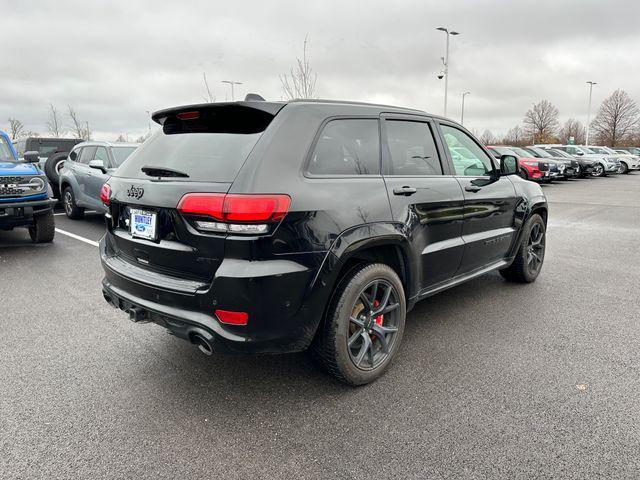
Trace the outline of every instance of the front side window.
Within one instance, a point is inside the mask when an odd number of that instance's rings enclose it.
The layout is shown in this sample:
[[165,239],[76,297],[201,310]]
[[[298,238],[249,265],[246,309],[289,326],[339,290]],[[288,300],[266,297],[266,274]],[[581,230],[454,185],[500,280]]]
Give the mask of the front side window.
[[109,162],[108,155],[107,151],[105,147],[97,147],[96,150],[94,158],[96,160],[102,160],[104,165],[108,166]]
[[[469,176],[479,176],[488,175],[494,168],[491,158],[485,152],[470,136],[461,130],[447,125],[441,125],[442,130],[444,137],[452,158],[456,175]],[[460,155],[457,150],[464,147],[467,158]]]
[[12,150],[8,143],[4,137],[0,136],[0,161],[11,162],[15,161]]
[[377,119],[338,119],[327,122],[318,140],[310,160],[308,172],[315,175],[366,175],[379,174],[380,155],[379,144],[379,128]]
[[137,147],[133,146],[129,147],[113,147],[112,152],[114,159],[116,168],[118,167],[135,151]]
[[94,159],[94,155],[96,151],[96,147],[93,147],[89,146],[87,147],[83,147],[82,151],[81,152],[77,161],[84,164],[88,164],[90,161]]
[[390,157],[387,174],[404,176],[427,175],[442,175],[443,172],[430,124],[422,122],[399,120],[387,120],[385,124]]

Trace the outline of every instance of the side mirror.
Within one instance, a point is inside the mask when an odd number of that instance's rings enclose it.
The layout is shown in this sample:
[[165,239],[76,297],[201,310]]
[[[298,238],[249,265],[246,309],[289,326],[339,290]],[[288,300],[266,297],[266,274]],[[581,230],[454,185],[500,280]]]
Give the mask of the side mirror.
[[91,160],[87,165],[91,168],[97,169],[102,171],[102,173],[107,173],[106,167],[105,166],[103,160],[95,159],[96,160]]
[[511,175],[518,174],[519,169],[519,165],[518,160],[515,156],[511,155],[502,155],[500,158],[500,171],[501,175]]
[[38,151],[28,151],[24,153],[23,157],[26,162],[31,163],[38,163],[40,160],[38,155]]

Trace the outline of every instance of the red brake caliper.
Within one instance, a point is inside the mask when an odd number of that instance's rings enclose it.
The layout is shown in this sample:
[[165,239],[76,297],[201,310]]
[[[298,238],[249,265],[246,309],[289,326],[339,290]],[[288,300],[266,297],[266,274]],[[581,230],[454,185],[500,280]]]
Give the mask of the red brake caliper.
[[[383,324],[383,320],[384,314],[383,316],[382,314],[377,317],[376,316],[375,322],[380,326],[384,325]],[[378,300],[374,300],[374,307],[375,307],[379,306],[380,302]]]

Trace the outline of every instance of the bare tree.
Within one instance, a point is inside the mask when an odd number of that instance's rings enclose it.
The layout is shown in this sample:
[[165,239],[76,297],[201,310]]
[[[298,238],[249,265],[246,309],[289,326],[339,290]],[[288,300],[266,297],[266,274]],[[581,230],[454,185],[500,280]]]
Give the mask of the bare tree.
[[614,147],[624,142],[635,133],[636,128],[638,127],[640,116],[640,112],[636,104],[624,90],[619,89],[603,101],[596,116],[591,124],[591,127],[599,143]]
[[71,120],[72,124],[71,128],[71,132],[75,138],[80,139],[87,140],[91,140],[91,135],[92,131],[87,121],[81,121],[78,116],[77,112],[75,111],[71,105],[68,105],[68,115]]
[[126,134],[118,134],[120,135],[116,138],[115,142],[128,142],[128,135]]
[[496,143],[496,139],[492,132],[490,130],[486,129],[482,134],[479,139],[480,141],[483,145],[491,145],[495,143]]
[[8,119],[9,123],[9,127],[12,141],[13,140],[15,140],[19,138],[24,132],[24,125],[19,120],[11,118]]
[[307,53],[308,39],[305,35],[303,46],[303,59],[297,58],[297,63],[296,67],[291,69],[289,74],[280,75],[280,79],[284,95],[288,99],[307,99],[314,98],[316,91],[317,74],[312,71]]
[[516,126],[510,129],[507,133],[503,139],[502,143],[507,145],[518,146],[524,146],[528,143],[527,140],[526,133],[520,125],[516,125]]
[[586,136],[586,129],[581,122],[575,119],[571,118],[566,121],[564,125],[561,129],[558,135],[559,139],[562,143],[568,143],[570,138],[573,137],[574,143],[579,144],[584,144]]
[[559,126],[558,118],[559,114],[558,110],[552,103],[547,100],[541,100],[525,113],[523,122],[527,132],[533,143],[544,142],[550,141],[554,138]]
[[65,132],[63,130],[62,123],[60,120],[57,110],[53,104],[50,104],[49,109],[49,118],[46,124],[48,132],[55,137],[59,137],[63,136]]
[[203,78],[206,91],[206,96],[203,97],[205,101],[209,103],[213,103],[216,101],[216,97],[212,93],[209,87],[206,75],[207,74],[203,72]]

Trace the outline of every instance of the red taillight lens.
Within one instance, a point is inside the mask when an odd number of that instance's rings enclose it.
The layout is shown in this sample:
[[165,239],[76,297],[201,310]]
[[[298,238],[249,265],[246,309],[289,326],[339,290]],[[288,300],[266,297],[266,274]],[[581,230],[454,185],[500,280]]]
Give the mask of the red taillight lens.
[[245,312],[229,311],[217,309],[215,313],[218,318],[222,323],[234,325],[247,325],[248,321],[248,313]]
[[100,191],[100,196],[101,200],[104,205],[108,206],[110,205],[111,189],[109,185],[105,183],[102,187]]
[[182,197],[177,207],[180,212],[185,214],[209,216],[223,222],[235,223],[263,223],[276,222],[282,220],[289,210],[291,199],[288,195],[276,194],[230,194],[208,193],[189,193]]
[[186,111],[188,112],[183,112],[179,113],[176,115],[178,119],[183,120],[194,120],[199,118],[200,116],[200,112],[198,111]]

